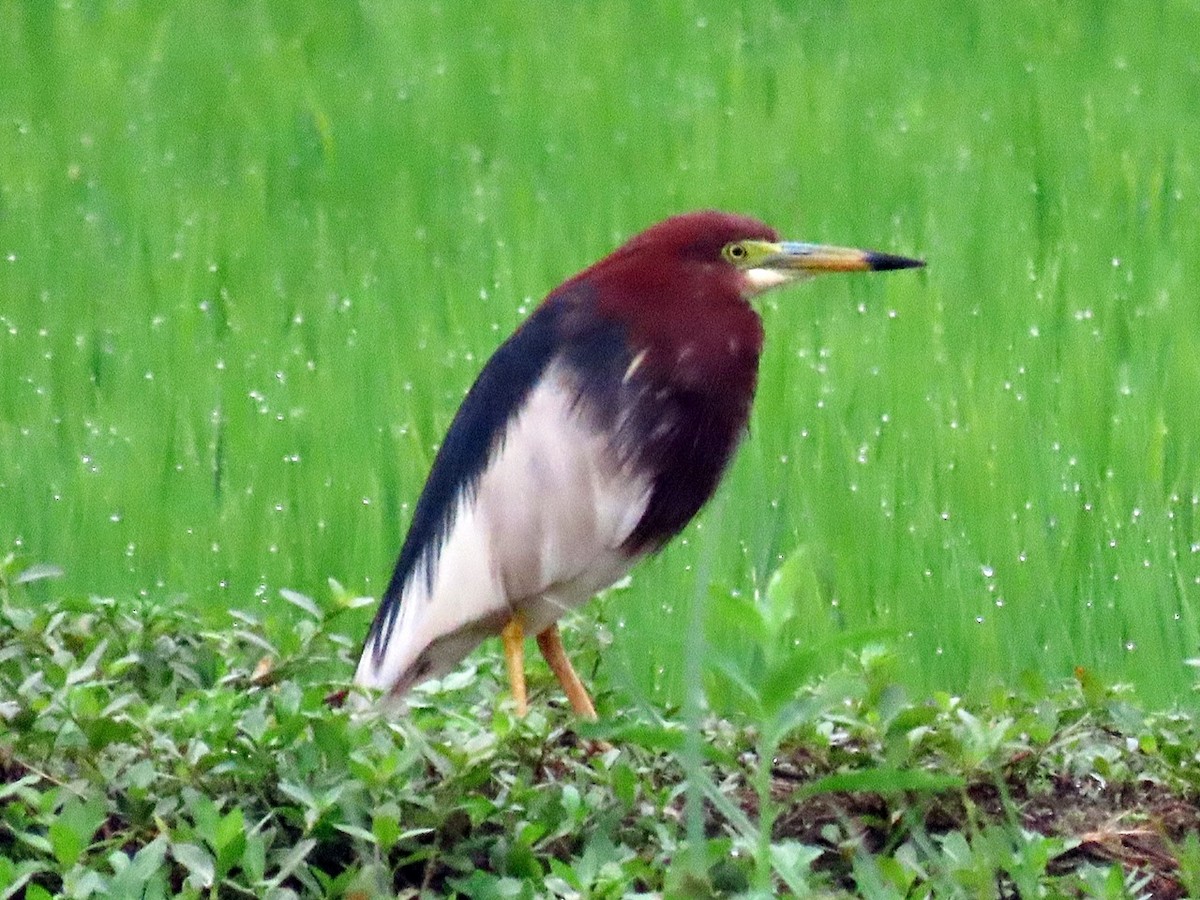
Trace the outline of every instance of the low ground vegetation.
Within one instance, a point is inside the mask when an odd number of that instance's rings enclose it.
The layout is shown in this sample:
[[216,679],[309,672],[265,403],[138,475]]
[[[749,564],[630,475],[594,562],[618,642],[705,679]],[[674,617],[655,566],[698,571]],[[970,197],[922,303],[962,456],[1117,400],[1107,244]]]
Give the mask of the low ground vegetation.
[[1190,714],[1146,714],[1121,691],[1082,671],[1071,685],[1028,684],[968,703],[949,694],[913,699],[881,677],[887,652],[874,644],[848,655],[846,665],[799,688],[790,702],[792,724],[706,717],[697,762],[689,761],[687,728],[679,715],[600,697],[613,713],[593,728],[578,727],[556,703],[548,672],[534,682],[539,702],[524,722],[511,717],[489,656],[417,696],[407,717],[352,712],[329,703],[350,668],[352,644],[337,631],[337,616],[298,594],[287,598],[303,612],[293,651],[281,652],[252,618],[239,613],[224,630],[207,628],[180,604],[122,599],[63,600],[54,596],[45,570],[7,561],[0,597],[0,897],[328,896],[619,897],[641,894],[698,897],[797,895],[901,897],[1180,897],[1200,893],[1200,727]]

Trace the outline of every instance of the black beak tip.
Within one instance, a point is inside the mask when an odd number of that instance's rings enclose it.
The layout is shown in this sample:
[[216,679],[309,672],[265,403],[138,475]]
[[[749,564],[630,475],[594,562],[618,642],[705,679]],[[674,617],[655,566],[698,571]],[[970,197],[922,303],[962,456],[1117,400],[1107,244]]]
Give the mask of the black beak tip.
[[870,252],[868,256],[868,265],[872,271],[883,271],[925,267],[925,261],[901,256],[878,252]]

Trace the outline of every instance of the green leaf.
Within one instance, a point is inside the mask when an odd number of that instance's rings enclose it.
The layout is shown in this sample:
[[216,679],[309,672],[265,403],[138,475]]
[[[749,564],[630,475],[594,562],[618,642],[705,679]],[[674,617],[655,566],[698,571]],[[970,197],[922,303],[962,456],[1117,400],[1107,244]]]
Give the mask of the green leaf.
[[268,883],[271,888],[277,887],[286,879],[301,865],[317,844],[316,840],[309,838],[298,841],[281,862],[279,869]]
[[858,771],[830,775],[797,789],[796,795],[804,797],[825,793],[842,792],[869,792],[883,794],[910,792],[924,792],[933,793],[961,788],[965,782],[960,776],[938,774],[921,770],[899,769],[884,767],[877,767]]
[[240,807],[234,807],[231,811],[222,817],[217,824],[212,846],[216,853],[215,867],[217,880],[224,878],[241,859],[246,847],[246,837],[244,825],[244,815]]
[[236,806],[219,819],[215,831],[215,844],[217,848],[223,847],[238,838],[244,837],[244,814],[241,808]]
[[795,841],[787,840],[772,844],[770,852],[772,865],[783,881],[798,892],[810,870],[811,866],[823,853],[822,849]]
[[570,887],[577,891],[581,891],[585,888],[579,876],[574,867],[552,856],[549,861],[550,870],[552,874],[561,879]]
[[631,808],[636,801],[638,789],[638,777],[631,766],[624,762],[618,761],[611,770],[610,779],[613,793],[626,808]]
[[306,613],[314,619],[319,620],[324,618],[322,611],[315,601],[303,594],[286,588],[281,588],[279,593],[284,600],[294,606]]
[[[163,867],[168,847],[168,842],[165,836],[160,835],[138,851],[132,860],[126,862],[109,884],[109,893],[115,897],[140,897],[148,894],[147,887],[150,882],[159,882],[165,887],[165,874]],[[124,858],[124,854],[118,851],[112,856]],[[112,868],[117,869],[115,863]]]
[[328,582],[336,606],[341,609],[356,609],[376,604],[379,598],[371,596],[353,596],[338,580],[329,577]]
[[619,724],[604,722],[593,723],[581,721],[575,726],[579,736],[590,739],[606,739],[617,743],[634,745],[647,750],[666,751],[677,751],[682,748],[685,740],[685,733],[677,728],[662,727],[645,723]]
[[280,792],[298,803],[301,807],[308,808],[317,808],[319,805],[316,798],[307,786],[295,782],[281,781],[278,786]]
[[189,880],[201,887],[211,887],[215,879],[215,867],[213,858],[204,848],[192,843],[171,843],[171,855],[189,871]]
[[399,838],[400,828],[398,814],[386,814],[378,809],[374,814],[372,820],[372,831],[374,838],[380,849],[386,852],[392,848]]
[[57,565],[45,563],[39,563],[28,566],[13,579],[13,584],[18,585],[28,584],[41,580],[61,578],[64,574],[63,569]]
[[90,680],[95,676],[100,662],[108,646],[108,642],[105,638],[99,642],[82,664],[69,672],[66,679],[65,684],[69,686]]
[[37,806],[37,801],[41,794],[32,787],[41,781],[41,776],[31,774],[5,785],[0,785],[0,801],[4,801],[14,795],[19,797],[25,802],[33,806]]
[[241,867],[247,880],[253,885],[258,885],[262,883],[265,875],[266,843],[262,835],[256,831],[246,835],[246,844],[240,862]]
[[760,688],[744,669],[740,661],[730,656],[714,654],[708,661],[709,672],[717,676],[729,686],[735,688],[741,696],[741,702],[749,705],[748,714],[755,718],[763,718]]
[[801,544],[794,549],[770,577],[765,593],[765,614],[768,626],[772,633],[780,637],[785,637],[786,625],[791,621],[813,615],[824,609],[823,594],[815,563],[814,552],[807,544]]
[[720,648],[732,640],[748,638],[755,646],[762,646],[771,638],[772,632],[762,610],[753,599],[721,592],[712,594],[708,609],[707,634],[714,649]]
[[334,825],[337,830],[350,836],[364,841],[372,845],[376,844],[377,839],[374,833],[359,826],[343,823],[339,823]]
[[54,855],[60,866],[66,869],[72,867],[77,861],[81,855],[85,846],[84,839],[68,825],[60,820],[53,821],[48,829],[49,838]]
[[909,732],[916,728],[932,724],[937,719],[937,711],[932,706],[926,705],[905,707],[897,713],[888,725],[887,730],[889,734],[901,734]]
[[212,798],[191,788],[185,788],[183,793],[187,808],[195,825],[196,833],[210,845],[216,847],[216,833],[220,818],[220,814]]
[[38,860],[25,860],[17,863],[5,856],[0,856],[0,898],[6,900],[10,897],[18,896],[20,891],[33,877],[44,872],[50,871],[50,867]]
[[48,832],[50,841],[55,857],[64,868],[71,868],[90,844],[94,835],[106,818],[106,803],[102,797],[94,797],[86,802],[75,799],[68,801],[50,826]]
[[810,654],[798,653],[795,657],[795,665],[789,660],[781,661],[779,665],[772,667],[763,679],[759,688],[759,694],[765,718],[775,718],[783,708],[791,702],[799,690],[810,678],[812,674],[811,667],[801,662],[806,656],[811,658]]

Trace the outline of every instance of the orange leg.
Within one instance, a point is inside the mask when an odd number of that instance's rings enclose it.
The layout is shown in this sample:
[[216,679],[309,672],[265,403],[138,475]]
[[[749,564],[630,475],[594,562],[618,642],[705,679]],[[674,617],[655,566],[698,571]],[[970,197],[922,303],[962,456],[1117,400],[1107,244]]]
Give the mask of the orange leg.
[[522,617],[518,613],[504,628],[501,633],[508,676],[518,717],[524,717],[528,709],[526,686],[523,664],[524,632]]
[[585,719],[596,720],[597,716],[594,705],[565,652],[557,625],[553,624],[537,635],[537,641],[540,651],[561,684],[572,707],[576,714]]

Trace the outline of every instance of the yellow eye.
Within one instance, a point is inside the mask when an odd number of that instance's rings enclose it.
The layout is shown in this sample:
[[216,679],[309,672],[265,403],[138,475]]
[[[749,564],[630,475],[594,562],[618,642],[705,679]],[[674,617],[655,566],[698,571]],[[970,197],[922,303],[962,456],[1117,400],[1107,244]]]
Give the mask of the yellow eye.
[[741,243],[734,242],[727,245],[723,248],[722,254],[727,261],[736,264],[743,262],[747,257],[748,253],[747,248]]

